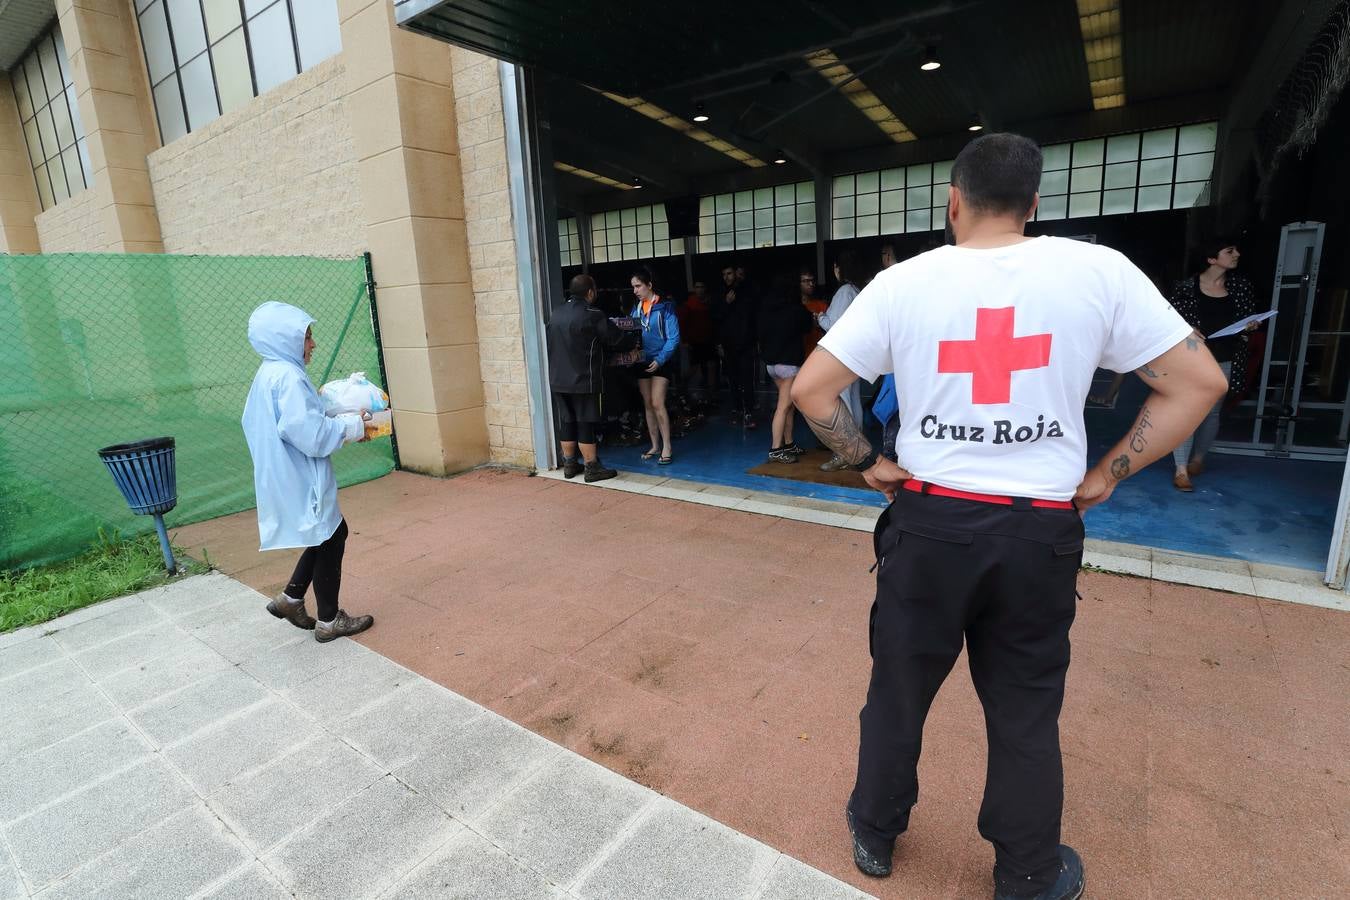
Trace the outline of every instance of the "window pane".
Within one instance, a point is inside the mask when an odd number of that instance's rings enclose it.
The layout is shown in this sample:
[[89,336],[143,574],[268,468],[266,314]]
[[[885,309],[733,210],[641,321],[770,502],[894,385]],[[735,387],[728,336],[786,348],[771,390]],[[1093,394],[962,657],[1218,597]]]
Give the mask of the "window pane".
[[63,86],[69,86],[73,84],[73,80],[69,67],[69,60],[61,31],[59,26],[54,29],[53,34],[56,47],[56,58],[60,68]]
[[1047,146],[1043,148],[1043,171],[1051,171],[1070,168],[1070,145],[1065,144]]
[[1171,185],[1165,185],[1157,187],[1141,187],[1138,192],[1137,211],[1142,212],[1170,209],[1171,203]]
[[935,208],[932,213],[931,225],[929,230],[941,231],[945,229],[946,223],[946,207],[941,208]]
[[787,225],[796,225],[796,206],[787,206],[776,209],[775,223],[780,226]]
[[715,228],[714,219],[710,216],[706,217],[700,217],[698,230],[700,235],[710,235],[715,233]]
[[879,212],[880,195],[875,193],[868,194],[860,194],[857,199],[857,215],[873,215]]
[[1103,198],[1102,214],[1106,215],[1132,213],[1134,209],[1135,190],[1130,189],[1104,191]]
[[171,45],[163,6],[161,0],[155,0],[140,17],[141,34],[147,60],[149,78],[152,84],[156,84],[172,72],[174,64]]
[[82,138],[77,145],[78,152],[83,171],[85,174],[85,183],[86,187],[90,186],[93,182],[93,175],[92,168],[86,141]]
[[754,214],[754,226],[756,229],[767,228],[771,228],[774,223],[773,208],[756,210]]
[[30,162],[34,167],[44,162],[36,119],[29,119],[24,125],[25,141],[29,151]]
[[795,189],[793,185],[780,185],[774,189],[775,199],[775,204],[779,206],[790,205],[795,203]]
[[217,118],[219,113],[208,55],[204,53],[183,67],[181,75],[188,113],[189,129],[194,130],[200,128]]
[[238,0],[203,0],[205,11],[207,32],[212,43],[216,42],[229,33],[241,23],[240,11]]
[[653,236],[655,240],[665,240],[669,238],[669,226],[667,221],[661,221],[654,224],[652,227]]
[[1038,209],[1037,220],[1048,220],[1065,219],[1067,212],[1067,196],[1043,197]]
[[880,196],[880,205],[879,209],[883,213],[902,212],[904,208],[904,192],[900,190],[884,191]]
[[1101,194],[1097,192],[1071,195],[1070,200],[1069,216],[1073,218],[1099,215]]
[[[797,207],[797,221],[799,225],[806,223],[815,223],[816,219],[816,208],[814,202],[800,202],[800,198]],[[799,191],[799,199],[801,195]]]
[[766,228],[764,229],[756,229],[754,239],[756,247],[772,247],[774,244],[773,228]]
[[1167,157],[1159,159],[1148,159],[1141,162],[1140,169],[1139,184],[1144,185],[1169,184],[1172,180],[1173,158]]
[[135,8],[138,13],[142,12],[149,4],[152,0],[135,0]]
[[162,142],[166,145],[186,134],[187,130],[176,78],[169,78],[153,90],[155,105],[159,120]]
[[806,224],[799,224],[797,230],[798,243],[814,243],[817,238],[816,224],[813,222]]
[[714,214],[715,210],[715,197],[711,196],[700,197],[699,210],[699,216],[710,216]]
[[30,54],[24,62],[25,73],[29,87],[33,111],[39,110],[47,101],[45,85],[39,61],[35,54]]
[[1071,191],[1075,193],[1100,190],[1102,185],[1102,166],[1097,166],[1085,168],[1076,168],[1072,170]]
[[642,242],[638,244],[638,253],[639,257],[650,257],[654,256],[654,246],[653,242],[649,241],[647,242]]
[[1042,196],[1064,194],[1068,191],[1069,172],[1065,170],[1043,172],[1039,190]]
[[879,172],[868,172],[856,175],[856,190],[858,194],[870,193],[874,193],[879,190]]
[[22,67],[16,67],[11,76],[21,121],[31,118],[33,109],[29,96],[26,76]]
[[756,210],[770,208],[773,204],[773,190],[770,188],[755,189],[754,196],[754,206]]
[[847,176],[836,176],[833,180],[833,196],[837,197],[851,195],[855,193],[855,181],[854,176],[849,175]]
[[71,147],[63,152],[62,156],[72,194],[77,193],[87,187],[86,175],[77,147]]
[[623,227],[630,227],[636,225],[636,214],[633,208],[620,210],[620,222]]
[[38,111],[35,118],[42,143],[42,155],[45,160],[59,153],[55,132],[49,106]]
[[83,139],[85,136],[80,115],[78,101],[74,86],[67,86],[65,93],[68,109],[72,119],[73,128],[77,139]]
[[933,167],[933,178],[934,182],[950,182],[950,175],[954,160],[945,162],[935,163]]
[[1193,182],[1189,183],[1179,183],[1175,186],[1172,207],[1176,209],[1193,207],[1202,204],[1198,202],[1205,186],[1205,182]]
[[248,27],[259,95],[297,75],[288,15],[284,3],[277,3],[252,20]]
[[1182,127],[1179,131],[1178,153],[1182,154],[1213,151],[1217,142],[1217,123],[1213,122]]
[[733,231],[732,215],[728,214],[715,216],[716,225],[715,229],[716,233],[728,233]]
[[54,201],[50,182],[48,178],[47,168],[45,164],[36,167],[35,174],[41,205],[44,210],[50,208],[54,205]]
[[1209,179],[1212,173],[1214,154],[1210,152],[1182,156],[1178,156],[1175,177],[1178,182],[1185,181],[1203,181]]
[[855,235],[855,224],[852,218],[834,220],[834,238],[841,239],[853,238]]
[[1106,162],[1110,163],[1127,162],[1137,160],[1139,152],[1139,134],[1116,136],[1109,138],[1107,143]]
[[851,196],[836,196],[832,203],[832,215],[834,219],[851,218],[855,213],[855,199]]
[[933,203],[931,187],[918,187],[907,190],[906,204],[906,208],[910,210],[922,209],[927,210]]
[[214,65],[222,113],[227,113],[247,103],[253,96],[251,77],[248,66],[244,33],[239,29],[212,48],[211,53]]
[[876,215],[868,215],[866,216],[859,216],[856,221],[855,236],[860,237],[876,236],[879,232],[879,217]]
[[75,143],[76,137],[65,98],[64,91],[51,105],[51,110],[55,125],[56,135],[59,149],[66,149]]
[[716,214],[728,214],[734,212],[734,203],[732,194],[722,194],[716,196]]
[[638,259],[638,252],[636,243],[624,243],[622,250],[622,258],[627,260]]
[[70,197],[70,191],[66,179],[64,165],[61,157],[58,155],[48,162],[48,173],[52,181],[53,201],[59,204]]
[[1175,129],[1166,129],[1157,131],[1145,133],[1142,139],[1141,157],[1146,159],[1172,155],[1175,151]]
[[903,213],[898,212],[889,214],[883,213],[880,217],[880,229],[882,234],[896,234],[903,233],[904,229],[904,217]]
[[738,211],[734,216],[734,226],[736,230],[745,230],[753,228],[753,213],[749,211]]
[[796,240],[796,230],[795,226],[788,225],[778,227],[775,232],[775,243],[780,246],[793,244]]
[[245,0],[244,5],[245,13],[247,17],[251,18],[275,0]]
[[735,208],[736,212],[749,211],[753,209],[753,195],[751,191],[739,191],[734,194]]
[[754,234],[750,229],[745,231],[737,231],[735,234],[736,250],[751,249],[754,247]]
[[931,186],[932,180],[932,165],[923,165],[911,166],[907,168],[906,178],[908,187],[925,186]]
[[1138,162],[1127,162],[1107,166],[1105,173],[1105,187],[1110,189],[1133,188],[1136,183],[1138,168]]
[[815,199],[814,182],[801,182],[796,185],[796,197],[798,203],[809,202],[814,202]]
[[605,212],[605,228],[617,228],[620,223],[620,215],[618,211],[612,211]]
[[880,173],[880,190],[892,190],[904,187],[904,170],[900,168],[882,170]]
[[728,251],[734,249],[734,232],[719,233],[716,238],[716,247],[718,252]]
[[61,95],[65,82],[60,67],[57,62],[54,41],[48,36],[41,40],[38,46],[38,52],[46,87],[47,100]]
[[1076,167],[1102,165],[1104,159],[1104,150],[1105,142],[1101,139],[1074,142],[1073,149],[1072,165]]
[[169,20],[177,59],[180,65],[192,59],[206,49],[206,38],[199,0],[164,0],[168,5]]
[[716,248],[715,237],[708,235],[700,235],[698,242],[698,253],[707,253],[714,252]]
[[637,240],[640,242],[651,242],[653,239],[653,230],[650,224],[637,225]]
[[930,230],[931,211],[927,208],[922,209],[910,210],[906,215],[906,232],[921,232]]

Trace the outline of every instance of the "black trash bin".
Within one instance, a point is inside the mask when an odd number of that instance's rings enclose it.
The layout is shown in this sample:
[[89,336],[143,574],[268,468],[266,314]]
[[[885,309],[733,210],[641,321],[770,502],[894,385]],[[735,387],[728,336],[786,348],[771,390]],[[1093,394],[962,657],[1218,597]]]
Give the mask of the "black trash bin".
[[171,437],[160,437],[131,443],[114,445],[100,449],[98,454],[112,476],[116,485],[135,514],[153,516],[166,566],[171,575],[177,569],[163,520],[163,514],[173,509],[177,502],[176,483],[175,440]]

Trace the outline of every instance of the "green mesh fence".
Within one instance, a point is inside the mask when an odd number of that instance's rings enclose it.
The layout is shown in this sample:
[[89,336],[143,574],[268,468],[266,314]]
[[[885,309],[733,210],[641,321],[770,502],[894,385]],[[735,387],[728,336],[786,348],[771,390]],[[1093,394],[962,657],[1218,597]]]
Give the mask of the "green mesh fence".
[[[373,382],[382,383],[363,259],[76,254],[0,256],[0,541],[0,569],[22,567],[66,557],[88,546],[102,526],[133,535],[151,529],[151,519],[132,515],[95,452],[102,446],[167,435],[177,439],[178,507],[165,517],[171,527],[252,508],[254,501],[251,462],[240,424],[243,405],[259,359],[247,341],[247,319],[256,305],[271,298],[298,305],[316,318],[311,378],[318,385],[354,304],[357,308],[332,364],[332,378],[363,370]],[[392,470],[394,455],[389,437],[344,448],[333,457],[340,485],[378,478]]]

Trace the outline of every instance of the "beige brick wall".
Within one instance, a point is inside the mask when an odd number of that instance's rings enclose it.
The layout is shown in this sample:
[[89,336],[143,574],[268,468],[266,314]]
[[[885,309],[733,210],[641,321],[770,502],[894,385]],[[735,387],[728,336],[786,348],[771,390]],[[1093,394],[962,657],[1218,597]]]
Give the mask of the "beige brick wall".
[[97,201],[97,192],[90,187],[63,202],[39,214],[35,219],[42,253],[99,252],[107,250],[103,215]]
[[346,83],[343,55],[339,54],[216,121],[152,153],[148,162],[166,253],[313,255],[353,255],[366,250],[355,150],[344,102]]
[[534,461],[519,301],[506,160],[500,78],[496,60],[458,47],[453,47],[452,62],[467,231],[490,451],[492,462],[532,467]]

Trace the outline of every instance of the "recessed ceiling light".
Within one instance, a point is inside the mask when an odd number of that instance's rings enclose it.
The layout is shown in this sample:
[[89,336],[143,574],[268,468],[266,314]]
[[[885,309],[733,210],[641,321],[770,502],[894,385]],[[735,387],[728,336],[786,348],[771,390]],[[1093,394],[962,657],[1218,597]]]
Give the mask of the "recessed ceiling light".
[[973,132],[978,132],[983,130],[984,126],[980,121],[976,120],[968,126],[968,131]]
[[936,48],[932,45],[928,45],[925,49],[920,68],[925,71],[933,71],[939,69],[942,65],[938,58]]
[[780,153],[773,161],[775,164],[780,165],[786,164],[787,160],[784,155]]
[[704,105],[702,102],[696,104],[696,113],[692,120],[697,123],[700,123],[709,121],[709,117],[706,113]]

